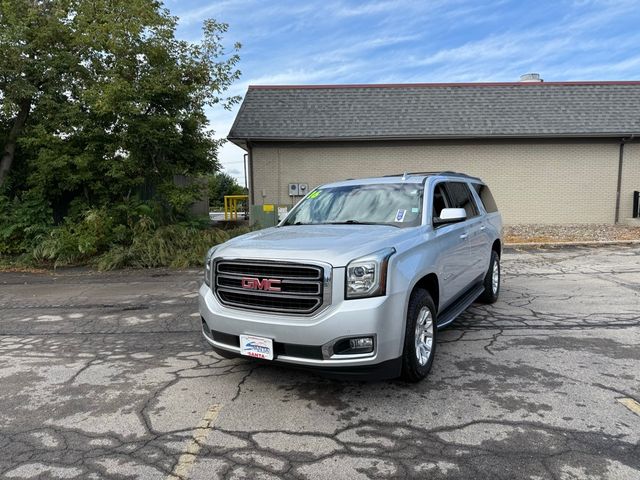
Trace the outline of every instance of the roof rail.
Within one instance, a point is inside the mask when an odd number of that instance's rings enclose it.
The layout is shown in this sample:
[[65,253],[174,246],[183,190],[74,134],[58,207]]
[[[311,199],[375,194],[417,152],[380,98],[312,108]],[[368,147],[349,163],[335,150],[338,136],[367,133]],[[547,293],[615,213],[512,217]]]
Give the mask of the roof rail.
[[407,172],[392,174],[384,175],[380,176],[380,175],[369,177],[347,178],[339,181],[348,181],[369,179],[376,178],[405,177],[418,176],[437,176],[441,175],[457,177],[482,181],[479,177],[475,177],[470,175],[458,172],[450,171],[426,171],[424,172]]
[[411,176],[412,175],[419,175],[432,176],[441,175],[454,176],[458,176],[466,178],[478,178],[466,174],[452,171],[425,171],[421,172],[404,172],[402,173],[385,175],[384,177],[391,177],[407,175]]

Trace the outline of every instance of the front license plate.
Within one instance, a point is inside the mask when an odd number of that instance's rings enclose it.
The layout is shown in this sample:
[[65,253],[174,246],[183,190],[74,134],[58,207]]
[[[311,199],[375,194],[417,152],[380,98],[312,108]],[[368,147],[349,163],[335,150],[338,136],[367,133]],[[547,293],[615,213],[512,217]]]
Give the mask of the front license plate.
[[247,335],[240,335],[240,342],[241,354],[244,355],[267,360],[273,360],[273,343],[272,339]]

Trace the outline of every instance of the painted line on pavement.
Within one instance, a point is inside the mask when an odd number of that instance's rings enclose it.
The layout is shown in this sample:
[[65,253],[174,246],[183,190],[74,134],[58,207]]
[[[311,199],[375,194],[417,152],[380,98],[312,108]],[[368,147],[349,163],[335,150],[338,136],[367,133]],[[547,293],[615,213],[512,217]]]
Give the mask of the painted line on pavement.
[[617,401],[623,405],[636,414],[640,416],[640,403],[639,403],[635,400],[631,398],[618,398]]
[[221,405],[213,404],[207,411],[204,416],[195,429],[193,436],[186,449],[181,455],[171,474],[166,479],[171,480],[186,479],[192,468],[206,438],[210,432],[214,428],[214,424],[222,407]]

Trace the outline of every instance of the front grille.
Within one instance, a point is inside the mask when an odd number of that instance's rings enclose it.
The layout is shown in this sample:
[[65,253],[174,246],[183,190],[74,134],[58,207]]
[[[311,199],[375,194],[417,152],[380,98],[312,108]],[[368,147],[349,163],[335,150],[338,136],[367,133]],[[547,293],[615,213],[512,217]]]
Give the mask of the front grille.
[[[324,285],[328,276],[322,266],[316,265],[276,262],[216,259],[214,263],[214,291],[219,301],[224,305],[229,307],[255,311],[304,315],[312,314],[324,305],[329,304],[330,285]],[[278,291],[265,288],[268,280],[277,280],[272,284]]]

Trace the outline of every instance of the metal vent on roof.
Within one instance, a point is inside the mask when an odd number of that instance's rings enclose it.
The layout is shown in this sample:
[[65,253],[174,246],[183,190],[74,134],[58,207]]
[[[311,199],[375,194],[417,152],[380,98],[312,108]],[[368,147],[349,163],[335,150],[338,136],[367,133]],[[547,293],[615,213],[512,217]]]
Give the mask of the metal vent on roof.
[[520,78],[520,82],[543,82],[543,80],[538,73],[526,73],[528,74],[521,75]]

